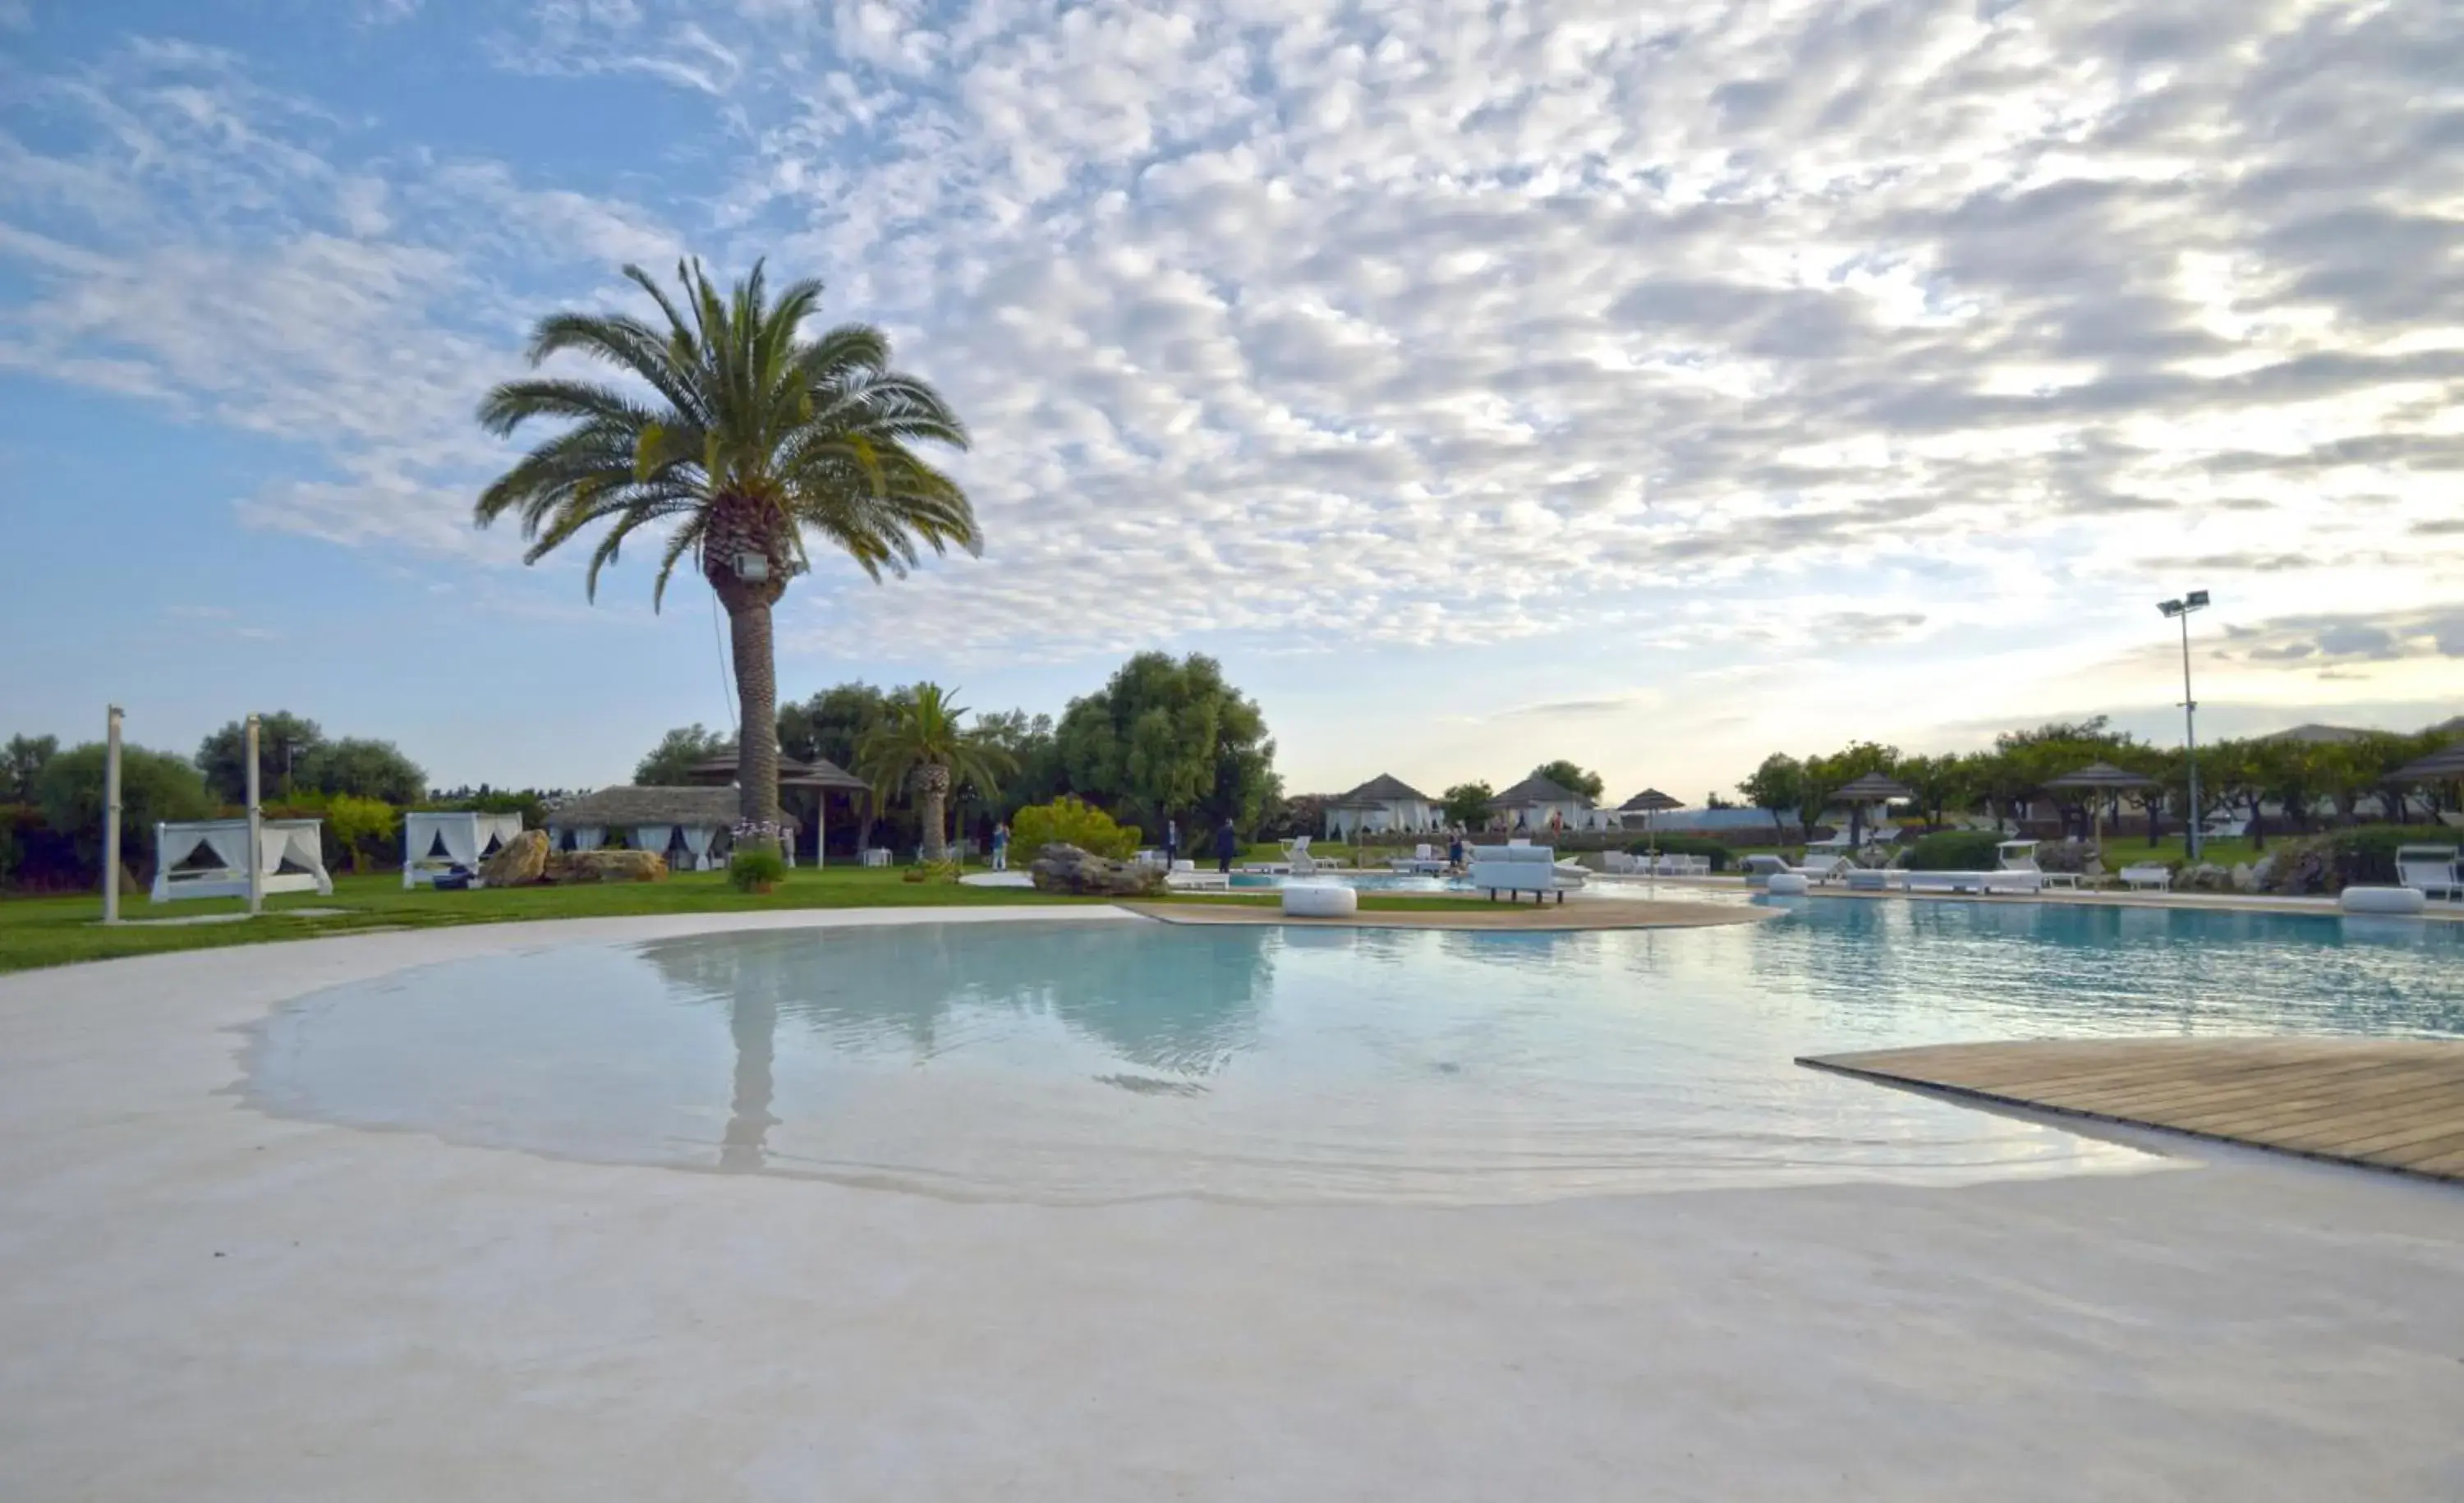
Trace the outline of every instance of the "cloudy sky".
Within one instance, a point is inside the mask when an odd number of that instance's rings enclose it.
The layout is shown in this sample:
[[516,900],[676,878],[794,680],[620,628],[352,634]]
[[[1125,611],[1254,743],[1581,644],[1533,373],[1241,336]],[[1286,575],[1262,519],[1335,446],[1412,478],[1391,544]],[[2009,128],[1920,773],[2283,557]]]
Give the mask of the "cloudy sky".
[[683,586],[656,617],[639,560],[585,603],[576,561],[521,568],[514,537],[471,529],[471,497],[505,455],[471,419],[542,310],[626,299],[616,268],[692,254],[826,279],[828,316],[877,320],[969,418],[985,554],[880,587],[824,566],[781,605],[781,689],[935,676],[979,706],[1056,709],[1137,648],[1212,652],[1264,702],[1295,789],[1343,787],[1386,769],[1429,788],[1566,756],[1697,800],[1774,748],[1966,746],[2016,720],[2101,710],[2151,735],[2177,735],[2180,644],[2153,603],[2202,586],[2217,604],[2195,623],[2204,729],[2222,734],[2318,718],[2414,728],[2464,702],[2464,8],[2439,0],[1626,0],[924,4],[924,0],[0,1],[0,727],[86,736],[117,697],[138,741],[180,747],[244,709],[287,707],[401,742],[443,783],[614,781],[664,726],[728,716],[708,591]]

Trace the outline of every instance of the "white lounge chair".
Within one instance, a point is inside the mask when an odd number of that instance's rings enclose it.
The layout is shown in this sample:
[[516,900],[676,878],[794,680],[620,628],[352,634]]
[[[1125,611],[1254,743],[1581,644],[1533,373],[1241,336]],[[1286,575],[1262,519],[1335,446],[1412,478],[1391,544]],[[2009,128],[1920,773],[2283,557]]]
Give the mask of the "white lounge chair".
[[1304,877],[1313,874],[1320,864],[1309,855],[1309,848],[1312,836],[1302,835],[1279,842],[1286,858],[1284,865],[1290,875]]
[[2427,898],[2464,899],[2464,871],[2459,871],[2458,848],[2451,846],[2414,845],[2400,847],[2395,856],[2399,885],[2422,892]]
[[2237,839],[2247,836],[2250,823],[2246,817],[2231,818],[2217,816],[2210,819],[2202,828],[2203,837],[2210,840]]
[[1821,851],[1809,848],[1804,864],[1790,870],[1815,883],[1830,882],[1853,865],[1844,854]]
[[2017,895],[2035,895],[2041,893],[2047,875],[2032,864],[2024,867],[2005,867],[1991,871],[1906,871],[1903,884],[1908,892],[1938,892]]
[[2162,892],[2168,892],[2173,873],[2169,866],[2162,863],[2139,863],[2124,868],[2119,874],[2122,881],[2133,892],[2151,890]]

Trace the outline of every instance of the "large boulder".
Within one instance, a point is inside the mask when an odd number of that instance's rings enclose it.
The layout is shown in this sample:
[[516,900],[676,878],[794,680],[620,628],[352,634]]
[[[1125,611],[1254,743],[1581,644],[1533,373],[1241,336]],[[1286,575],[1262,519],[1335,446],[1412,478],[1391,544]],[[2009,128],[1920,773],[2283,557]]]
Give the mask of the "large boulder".
[[544,878],[551,883],[573,884],[663,880],[668,874],[668,865],[660,853],[627,850],[599,850],[586,851],[558,852],[547,860]]
[[543,831],[524,830],[481,862],[478,873],[485,886],[492,888],[536,884],[543,880],[550,854],[549,839]]
[[1089,896],[1154,896],[1164,893],[1166,873],[1160,869],[1099,856],[1072,845],[1057,843],[1044,846],[1029,869],[1033,882],[1038,890]]

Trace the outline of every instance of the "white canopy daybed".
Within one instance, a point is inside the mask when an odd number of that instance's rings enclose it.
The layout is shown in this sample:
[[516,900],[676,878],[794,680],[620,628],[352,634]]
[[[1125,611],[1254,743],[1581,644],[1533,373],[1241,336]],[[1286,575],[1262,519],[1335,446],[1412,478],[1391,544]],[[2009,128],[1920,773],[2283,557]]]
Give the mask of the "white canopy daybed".
[[412,811],[405,813],[403,884],[406,889],[433,881],[456,868],[475,873],[481,861],[521,833],[523,828],[520,814],[467,811]]
[[[156,867],[151,895],[156,904],[183,898],[248,895],[249,821],[240,818],[199,822],[165,822],[156,825]],[[259,851],[262,893],[312,891],[330,896],[334,887],[321,858],[321,820],[268,820],[261,823]]]

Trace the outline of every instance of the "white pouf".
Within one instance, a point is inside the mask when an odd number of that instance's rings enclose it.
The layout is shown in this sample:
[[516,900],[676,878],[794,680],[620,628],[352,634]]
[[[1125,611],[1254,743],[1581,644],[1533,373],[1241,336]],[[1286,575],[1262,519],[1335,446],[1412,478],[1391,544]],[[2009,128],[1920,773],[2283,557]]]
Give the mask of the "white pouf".
[[1332,884],[1287,884],[1282,891],[1282,910],[1287,916],[1309,917],[1333,917],[1349,916],[1358,912],[1357,891],[1348,886]]
[[1788,872],[1773,873],[1767,880],[1767,891],[1773,895],[1806,895],[1811,890],[1811,880],[1803,874]]
[[2404,887],[2365,886],[2348,886],[2343,890],[2339,900],[2342,911],[2354,914],[2421,916],[2426,910],[2426,895],[2419,890]]

